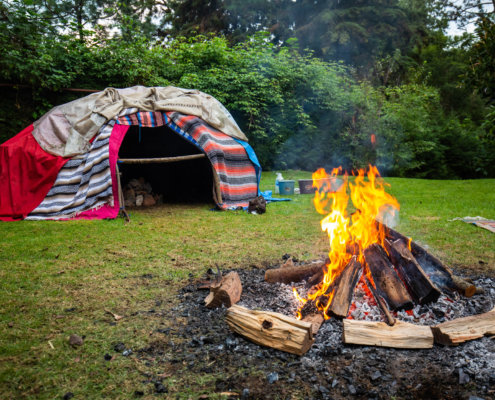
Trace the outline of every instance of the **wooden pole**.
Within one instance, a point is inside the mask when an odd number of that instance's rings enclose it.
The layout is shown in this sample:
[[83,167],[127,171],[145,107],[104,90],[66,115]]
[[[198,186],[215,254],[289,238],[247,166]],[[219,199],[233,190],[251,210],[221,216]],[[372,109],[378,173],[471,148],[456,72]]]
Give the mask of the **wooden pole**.
[[202,158],[206,157],[206,155],[202,153],[203,154],[198,154],[182,156],[171,157],[155,158],[139,158],[119,159],[118,162],[124,164],[141,164],[162,163],[166,163],[184,161]]

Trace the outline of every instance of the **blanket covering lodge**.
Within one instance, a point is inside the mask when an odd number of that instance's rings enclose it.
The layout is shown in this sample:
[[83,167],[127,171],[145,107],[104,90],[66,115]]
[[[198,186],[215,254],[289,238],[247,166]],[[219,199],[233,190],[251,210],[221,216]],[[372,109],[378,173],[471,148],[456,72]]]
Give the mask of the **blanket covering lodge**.
[[0,220],[33,219],[104,218],[115,218],[119,212],[116,166],[118,151],[130,124],[151,127],[166,125],[198,147],[205,153],[212,164],[216,186],[215,201],[220,208],[245,207],[258,193],[260,169],[258,160],[247,142],[220,131],[196,116],[183,114],[179,112],[141,111],[134,107],[123,110],[115,117],[104,123],[93,137],[88,140],[89,148],[81,153],[70,158],[46,152],[36,140],[31,126],[12,139],[0,146]]

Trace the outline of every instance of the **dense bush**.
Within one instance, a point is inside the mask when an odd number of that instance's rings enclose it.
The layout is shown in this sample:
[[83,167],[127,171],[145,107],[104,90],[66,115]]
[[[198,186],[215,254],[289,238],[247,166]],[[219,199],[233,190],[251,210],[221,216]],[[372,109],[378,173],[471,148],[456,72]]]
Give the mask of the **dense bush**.
[[[25,37],[19,36],[19,40],[9,40],[6,34],[0,34],[0,46],[4,51],[0,63],[0,78],[6,82],[25,84],[30,88],[11,89],[0,103],[1,113],[15,118],[1,118],[3,141],[53,106],[73,99],[79,96],[60,90],[67,87],[102,89],[108,86],[123,87],[135,85],[160,86],[171,85],[199,89],[216,97],[229,109],[249,138],[265,169],[286,168],[312,169],[340,165],[350,169],[375,162],[388,175],[427,177],[474,177],[494,173],[488,167],[494,158],[484,148],[480,128],[468,120],[461,121],[452,115],[445,115],[436,89],[419,83],[412,83],[398,87],[374,88],[365,83],[357,83],[348,68],[341,64],[324,62],[308,53],[301,53],[290,47],[278,48],[272,45],[264,34],[259,34],[242,44],[231,46],[222,37],[179,38],[162,43],[152,43],[136,34],[132,43],[118,38],[93,37],[84,41],[68,36],[38,35],[37,31],[29,31],[29,43],[40,44],[27,46]],[[375,146],[370,141],[373,133],[377,140]]]

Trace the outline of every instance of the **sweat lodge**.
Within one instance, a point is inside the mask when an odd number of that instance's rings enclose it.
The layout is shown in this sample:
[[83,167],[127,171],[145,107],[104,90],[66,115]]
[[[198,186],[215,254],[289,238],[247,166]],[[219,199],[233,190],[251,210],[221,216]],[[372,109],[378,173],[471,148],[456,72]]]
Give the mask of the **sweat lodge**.
[[54,108],[34,123],[0,146],[0,220],[89,219],[116,218],[122,205],[122,184],[143,173],[155,190],[165,194],[168,199],[182,201],[213,201],[220,210],[245,206],[257,196],[261,169],[256,156],[246,137],[225,107],[213,97],[200,91],[170,87],[150,87],[137,86],[124,89],[109,88]]

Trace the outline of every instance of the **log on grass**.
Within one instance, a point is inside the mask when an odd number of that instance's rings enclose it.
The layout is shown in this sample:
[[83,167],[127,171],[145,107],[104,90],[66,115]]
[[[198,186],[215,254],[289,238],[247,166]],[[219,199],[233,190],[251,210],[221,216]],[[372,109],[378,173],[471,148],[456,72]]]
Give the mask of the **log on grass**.
[[226,321],[231,330],[258,344],[270,347],[287,352],[299,355],[306,353],[314,342],[311,323],[298,320],[279,313],[250,310],[244,307],[234,305],[227,310],[226,317]]
[[411,298],[390,261],[387,255],[381,246],[375,243],[364,249],[364,256],[372,277],[378,294],[383,297],[392,310],[408,310],[413,308],[413,303]]
[[205,299],[205,305],[209,308],[216,308],[222,306],[230,307],[239,301],[242,293],[242,286],[239,275],[233,271],[222,277],[218,283],[213,283],[210,287],[210,292]]
[[346,318],[348,313],[355,287],[362,273],[362,264],[358,261],[356,256],[353,256],[339,276],[333,296],[331,304],[329,308],[329,313],[334,316],[342,318]]
[[270,269],[266,270],[265,275],[265,281],[271,283],[283,283],[288,284],[292,282],[299,282],[312,276],[319,272],[323,268],[324,264],[322,261],[318,263],[313,263],[308,265],[300,266],[286,267],[274,269]]
[[495,335],[495,309],[485,313],[456,319],[442,323],[431,328],[433,332],[436,342],[445,345],[457,345],[466,341],[480,338],[486,335]]
[[343,321],[343,337],[344,343],[398,348],[417,349],[421,349],[432,348],[434,343],[433,334],[429,326],[423,326],[397,321],[394,326],[390,326],[382,322],[362,321],[350,320],[347,319]]
[[385,247],[392,261],[403,281],[408,287],[416,303],[423,304],[434,302],[439,298],[441,292],[423,270],[409,249],[406,242],[402,239],[398,239],[394,241],[385,240]]
[[431,254],[418,244],[395,230],[379,222],[377,222],[380,229],[384,229],[386,237],[390,240],[394,241],[398,239],[403,239],[406,243],[410,241],[411,252],[424,271],[438,288],[447,293],[458,292],[467,297],[472,296],[479,291],[472,283],[454,274],[451,269],[437,258]]

